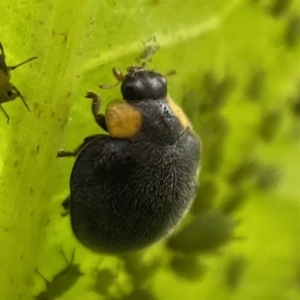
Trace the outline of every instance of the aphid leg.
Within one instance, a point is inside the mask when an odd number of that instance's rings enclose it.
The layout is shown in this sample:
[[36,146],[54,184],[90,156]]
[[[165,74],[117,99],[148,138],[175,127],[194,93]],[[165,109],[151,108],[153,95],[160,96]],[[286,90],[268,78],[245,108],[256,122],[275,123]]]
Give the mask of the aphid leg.
[[46,286],[47,284],[48,286],[49,282],[38,270],[39,269],[35,269],[36,273],[46,282]]
[[69,269],[72,265],[74,261],[75,253],[75,249],[73,250],[70,262],[68,260],[63,250],[61,248],[60,251],[65,260],[66,264],[68,268],[66,270],[67,273]]
[[74,152],[70,151],[60,150],[58,151],[57,152],[57,156],[55,157],[73,157],[77,156],[76,149]]
[[154,42],[156,42],[156,39],[154,35],[152,38],[151,36],[148,40],[144,41],[143,42],[144,47],[147,47],[147,43],[148,43],[153,39]]
[[176,70],[172,70],[168,72],[169,73],[164,74],[165,77],[172,76],[176,74],[177,73]]
[[0,56],[2,56],[2,57],[5,62],[5,54],[3,46],[1,42],[0,43],[0,53],[1,51]]
[[37,57],[32,57],[18,64],[13,66],[9,66],[7,67],[8,71],[14,70],[15,69],[33,60],[39,58]]
[[[66,263],[67,267],[60,272],[60,275],[67,274],[70,270],[73,265],[75,254],[75,247],[72,252],[72,255],[70,260],[69,262],[63,250],[61,248],[60,251],[64,258]],[[83,275],[83,274],[79,269],[76,273],[82,275]]]
[[[144,50],[141,54],[137,59],[137,60],[139,63],[143,60],[150,62],[152,61],[152,57],[160,48],[160,46],[157,41],[155,36],[154,36],[149,39],[143,42]],[[152,44],[149,43],[152,42]]]
[[92,99],[92,113],[97,123],[103,130],[108,131],[105,119],[105,116],[102,114],[98,114],[101,104],[101,97],[95,93],[93,92],[88,92],[86,96],[85,97],[89,99]]
[[30,109],[27,103],[26,102],[24,97],[18,89],[14,86],[12,86],[11,89],[16,93],[17,97],[18,97],[20,98],[27,109],[29,112],[30,110]]
[[10,117],[9,116],[4,109],[0,103],[0,108],[6,117],[7,119],[7,124],[9,124]]
[[66,216],[70,214],[70,196],[68,196],[62,203],[62,205],[65,211],[62,214],[61,212],[61,216]]
[[84,139],[84,142],[73,151],[71,151],[59,150],[57,153],[57,157],[74,157],[78,156],[81,151],[93,140],[98,137],[99,137],[99,133],[98,135],[92,135]]

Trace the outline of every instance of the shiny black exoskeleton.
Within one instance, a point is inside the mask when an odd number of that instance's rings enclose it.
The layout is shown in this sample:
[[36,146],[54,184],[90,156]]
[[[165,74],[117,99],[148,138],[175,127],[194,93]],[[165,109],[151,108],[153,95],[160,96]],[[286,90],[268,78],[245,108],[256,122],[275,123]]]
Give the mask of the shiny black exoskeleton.
[[[71,222],[73,231],[78,240],[87,247],[95,251],[113,254],[138,250],[153,244],[170,233],[186,213],[196,193],[197,188],[200,154],[200,142],[183,112],[167,95],[167,82],[164,76],[144,67],[128,67],[126,76],[116,69],[112,70],[116,78],[122,83],[121,89],[124,100],[107,106],[105,115],[98,114],[100,103],[100,97],[92,92],[88,93],[87,97],[93,100],[92,111],[96,121],[110,135],[97,135],[86,138],[84,143],[74,152],[59,151],[58,156],[77,156],[72,172],[70,182],[71,195],[65,204],[70,205]],[[120,118],[124,118],[121,123],[125,131],[119,130]]]

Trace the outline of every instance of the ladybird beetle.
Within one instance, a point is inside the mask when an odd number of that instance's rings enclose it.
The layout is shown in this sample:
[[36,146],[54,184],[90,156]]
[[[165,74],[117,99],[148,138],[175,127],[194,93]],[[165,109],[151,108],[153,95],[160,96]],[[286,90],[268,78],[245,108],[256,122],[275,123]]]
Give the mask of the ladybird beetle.
[[5,59],[5,54],[3,46],[1,42],[0,43],[0,108],[6,117],[7,119],[7,123],[9,123],[10,118],[2,106],[1,103],[3,103],[15,100],[18,96],[22,101],[29,112],[30,110],[23,96],[19,90],[10,82],[11,74],[10,76],[10,71],[15,69],[22,65],[31,61],[37,58],[38,57],[33,57],[29,59],[14,66],[7,66]]
[[127,67],[127,74],[123,75],[118,69],[113,68],[113,73],[118,82],[113,85],[101,85],[100,88],[111,88],[120,83],[123,100],[113,100],[107,105],[105,114],[98,114],[101,102],[100,96],[92,92],[87,93],[86,97],[92,99],[92,113],[98,125],[109,133],[87,137],[82,144],[73,152],[59,151],[57,157],[76,156],[70,180],[70,196],[64,205],[69,207],[73,232],[79,241],[87,247],[96,252],[115,254],[139,250],[151,245],[168,235],[180,221],[189,208],[195,196],[198,183],[199,164],[201,151],[201,142],[182,110],[168,95],[166,78],[155,71],[151,71],[144,65]]

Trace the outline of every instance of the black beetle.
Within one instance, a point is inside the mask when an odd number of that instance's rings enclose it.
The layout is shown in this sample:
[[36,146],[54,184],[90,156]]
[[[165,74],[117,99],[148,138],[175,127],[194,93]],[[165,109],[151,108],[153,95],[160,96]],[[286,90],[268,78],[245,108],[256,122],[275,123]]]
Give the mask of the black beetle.
[[30,110],[23,96],[19,90],[10,82],[11,74],[10,76],[10,71],[16,69],[16,68],[37,58],[38,57],[33,57],[17,65],[13,66],[7,66],[5,59],[5,54],[4,49],[2,43],[0,43],[0,108],[6,117],[7,119],[7,123],[9,123],[9,119],[10,119],[8,115],[2,106],[1,103],[3,103],[11,101],[17,98],[17,97],[21,98],[22,101],[29,112]]
[[120,83],[123,100],[116,100],[109,102],[104,115],[98,114],[100,107],[101,97],[90,91],[86,97],[93,99],[92,112],[96,121],[109,135],[102,134],[88,137],[74,152],[58,151],[58,157],[71,156],[77,156],[72,172],[70,182],[71,195],[63,206],[70,206],[71,223],[74,234],[82,244],[94,251],[114,254],[139,250],[153,244],[170,233],[186,213],[195,196],[198,183],[199,164],[201,148],[199,139],[192,129],[191,125],[181,109],[167,94],[167,82],[165,76],[150,70],[144,64],[140,66],[128,67],[126,76],[117,69],[112,70],[119,83],[109,86],[101,84],[100,88],[111,88]]

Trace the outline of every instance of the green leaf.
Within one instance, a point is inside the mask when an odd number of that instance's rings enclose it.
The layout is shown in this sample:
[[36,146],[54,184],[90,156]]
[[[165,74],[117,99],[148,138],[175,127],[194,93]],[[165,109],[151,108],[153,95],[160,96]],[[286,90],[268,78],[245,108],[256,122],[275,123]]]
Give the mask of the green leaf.
[[[101,297],[92,286],[98,270],[107,269],[115,282],[107,280],[109,286],[102,288],[111,300],[134,296],[133,290],[141,291],[150,298],[156,296],[161,299],[296,299],[299,295],[299,242],[297,238],[300,227],[299,181],[298,177],[300,161],[299,148],[300,118],[295,109],[299,100],[300,57],[299,2],[276,0],[265,1],[253,0],[210,1],[206,0],[130,0],[82,1],[34,0],[23,1],[1,0],[0,5],[0,40],[5,48],[7,65],[14,65],[35,55],[38,59],[11,72],[11,80],[23,94],[30,108],[30,113],[19,99],[2,105],[11,118],[7,125],[5,116],[0,113],[0,291],[1,299],[31,299],[46,289],[45,281],[37,274],[36,269],[50,282],[67,266],[60,250],[64,252],[69,261],[75,248],[74,264],[80,264],[80,271],[85,274],[69,286],[75,273],[66,273],[66,284],[57,285],[47,296],[59,294],[61,299],[97,299]],[[87,91],[99,92],[103,98],[102,112],[109,100],[120,97],[119,89],[99,90],[99,84],[115,83],[110,69],[116,67],[122,70],[136,61],[144,50],[143,42],[154,36],[161,47],[147,64],[163,74],[175,69],[178,75],[168,78],[170,94],[175,101],[182,104],[202,139],[203,149],[201,180],[214,187],[217,192],[207,193],[212,199],[204,199],[198,195],[195,212],[207,208],[215,210],[226,207],[226,201],[237,190],[243,197],[243,205],[234,204],[230,210],[231,217],[242,220],[236,230],[236,236],[243,237],[200,259],[206,267],[201,282],[179,281],[167,267],[172,263],[172,257],[162,243],[145,250],[137,261],[154,273],[142,284],[136,287],[134,277],[142,277],[142,269],[129,274],[122,259],[92,253],[79,244],[72,233],[68,217],[62,217],[62,202],[69,194],[69,178],[74,159],[56,159],[58,149],[72,150],[77,147],[86,136],[102,132],[94,122],[90,110],[91,103],[83,97]],[[226,269],[228,257],[244,257],[246,268],[236,290],[226,287]],[[259,166],[251,176],[245,176],[234,185],[229,182],[230,174],[249,161],[259,161]],[[263,131],[275,130],[267,140],[260,137],[261,126],[269,126],[263,119],[274,112],[280,112],[280,122]],[[263,190],[260,179],[268,177],[266,169],[282,176],[268,182],[268,189]],[[195,216],[189,215],[184,223],[192,220]]]

